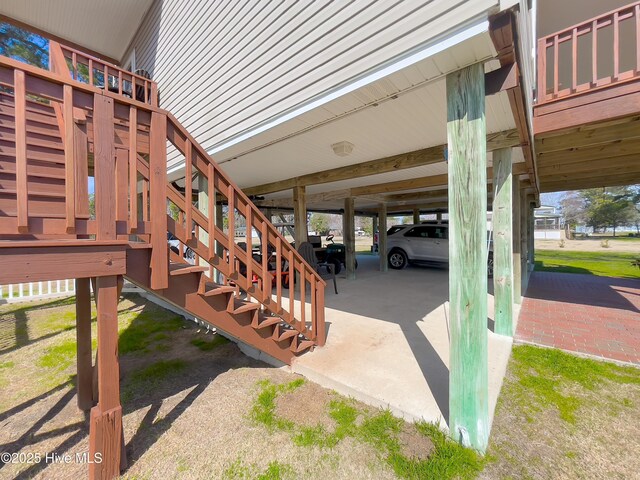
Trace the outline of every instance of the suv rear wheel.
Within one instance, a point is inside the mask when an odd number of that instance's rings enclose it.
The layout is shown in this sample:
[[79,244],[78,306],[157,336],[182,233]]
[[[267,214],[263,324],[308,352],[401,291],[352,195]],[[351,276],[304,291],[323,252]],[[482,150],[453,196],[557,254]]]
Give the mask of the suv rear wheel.
[[388,256],[388,263],[390,268],[399,270],[404,268],[408,265],[408,260],[407,256],[404,251],[400,250],[392,250]]

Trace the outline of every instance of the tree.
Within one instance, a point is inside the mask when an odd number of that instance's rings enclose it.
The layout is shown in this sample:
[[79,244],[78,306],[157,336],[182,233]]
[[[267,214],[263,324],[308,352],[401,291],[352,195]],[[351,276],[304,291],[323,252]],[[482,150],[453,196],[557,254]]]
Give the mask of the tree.
[[630,198],[631,194],[626,187],[617,187],[610,189],[590,189],[581,192],[586,204],[586,208],[587,224],[594,228],[594,232],[600,229],[612,228],[614,237],[618,227],[631,224],[635,211],[634,205]]
[[318,213],[312,213],[310,216],[310,220],[309,222],[312,229],[314,231],[321,235],[327,235],[329,231],[329,220],[326,214]]
[[15,59],[48,70],[49,56],[48,40],[39,35],[33,33],[11,24],[0,21],[0,54]]
[[569,228],[575,230],[576,226],[585,223],[586,217],[586,206],[585,199],[581,196],[579,192],[568,192],[560,202],[565,222],[565,224],[569,226]]

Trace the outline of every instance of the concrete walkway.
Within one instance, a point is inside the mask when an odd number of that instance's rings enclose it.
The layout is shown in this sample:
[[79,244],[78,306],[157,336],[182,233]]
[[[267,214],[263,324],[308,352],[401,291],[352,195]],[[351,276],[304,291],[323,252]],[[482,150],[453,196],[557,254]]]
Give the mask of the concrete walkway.
[[577,274],[534,272],[531,277],[527,293],[522,305],[522,309],[515,340],[543,345],[640,365],[640,279],[624,279]]
[[[389,408],[396,414],[411,420],[424,419],[445,426],[449,416],[449,367],[448,271],[444,269],[416,267],[381,274],[378,270],[378,256],[360,255],[356,281],[338,278],[338,296],[328,287],[326,297],[326,320],[329,324],[327,345],[294,361],[293,370],[322,385],[370,404]],[[512,343],[512,339],[494,334],[489,331],[489,382],[491,419],[506,369]],[[492,295],[489,299],[489,311],[492,318]]]

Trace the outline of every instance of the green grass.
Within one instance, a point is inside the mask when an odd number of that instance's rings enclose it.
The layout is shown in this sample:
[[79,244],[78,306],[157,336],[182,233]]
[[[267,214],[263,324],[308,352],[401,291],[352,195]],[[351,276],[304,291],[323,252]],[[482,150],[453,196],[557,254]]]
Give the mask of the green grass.
[[229,343],[228,339],[220,335],[215,335],[211,341],[200,338],[193,339],[190,343],[198,348],[202,351],[210,351],[221,345]]
[[61,371],[71,366],[76,354],[76,340],[68,340],[48,348],[47,348],[45,353],[37,360],[37,365],[41,367],[52,368]]
[[294,470],[292,466],[281,462],[275,461],[270,462],[265,470],[261,472],[255,464],[249,465],[244,464],[241,459],[237,459],[223,472],[223,478],[237,480],[284,480],[297,478]]
[[505,396],[514,396],[521,406],[524,413],[530,417],[532,413],[548,407],[556,408],[561,419],[570,424],[576,424],[578,410],[583,406],[583,402],[579,396],[569,393],[576,387],[592,390],[606,381],[621,384],[640,384],[640,370],[632,367],[625,367],[610,363],[577,357],[555,349],[540,348],[524,345],[513,348],[511,369],[517,381],[506,386]]
[[[337,396],[329,404],[327,413],[335,422],[335,427],[331,432],[320,424],[314,427],[302,426],[278,417],[275,411],[275,400],[280,393],[293,391],[302,384],[302,379],[286,384],[276,385],[268,381],[259,382],[261,390],[256,399],[252,412],[252,418],[258,423],[265,425],[269,430],[280,429],[291,433],[293,443],[297,446],[306,447],[332,448],[345,438],[350,437],[373,446],[378,453],[400,478],[413,479],[461,479],[474,478],[483,469],[483,459],[474,451],[463,447],[450,439],[435,425],[423,422],[414,425],[418,433],[430,438],[435,448],[427,460],[420,460],[404,456],[398,437],[404,426],[404,421],[393,416],[389,410],[378,410],[372,413],[358,408],[353,400]],[[360,416],[363,420],[359,425],[357,421]]]
[[537,250],[535,256],[535,270],[540,271],[567,273],[578,273],[621,278],[640,278],[640,270],[630,263],[640,257],[640,254],[611,252],[604,250],[600,252],[581,252],[554,250]]
[[168,332],[179,330],[184,324],[182,317],[176,316],[165,318],[157,311],[132,312],[132,321],[124,326],[122,324],[119,339],[119,352],[123,354],[146,351],[152,342],[169,338]]
[[128,403],[137,395],[144,395],[144,393],[153,389],[160,384],[169,380],[170,378],[175,377],[186,369],[188,365],[186,361],[179,359],[173,359],[171,360],[162,360],[148,366],[135,371],[129,376],[125,380],[122,384],[122,404]]

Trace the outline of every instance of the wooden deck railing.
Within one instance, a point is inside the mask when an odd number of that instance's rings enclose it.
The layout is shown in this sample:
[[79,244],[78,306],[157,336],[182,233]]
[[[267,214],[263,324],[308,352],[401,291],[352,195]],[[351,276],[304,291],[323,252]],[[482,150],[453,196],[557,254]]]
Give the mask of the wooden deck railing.
[[[6,182],[15,186],[14,190],[0,190],[0,238],[88,238],[99,241],[137,240],[151,245],[151,288],[160,290],[168,286],[169,254],[166,233],[171,232],[181,243],[181,250],[188,247],[195,253],[197,262],[209,265],[208,280],[234,286],[262,304],[265,310],[280,318],[308,339],[324,344],[324,282],[171,114],[150,104],[71,78],[67,75],[43,70],[0,56],[0,86],[12,92],[14,105],[6,105],[6,112],[14,114],[15,129],[14,148],[1,146],[2,175],[10,175]],[[186,191],[180,192],[167,182],[167,152],[174,148],[186,158]],[[208,206],[194,206],[191,180],[195,176],[206,186]],[[95,177],[95,220],[89,214],[88,179]],[[236,244],[236,219],[244,218],[246,248]],[[221,203],[227,207],[227,227],[216,221],[216,209]],[[253,229],[259,234],[261,242],[259,255],[253,255]],[[170,203],[179,208],[178,221],[167,214]],[[288,300],[283,293],[282,277],[290,279]],[[182,256],[170,252],[175,260],[184,262]],[[56,104],[63,118],[57,119]]]
[[[640,77],[640,2],[635,2],[550,35],[538,39],[538,72],[537,103],[541,104],[598,88],[630,81]],[[630,31],[635,30],[634,40],[626,43],[621,42],[622,26]],[[623,58],[628,58],[632,64],[628,70],[621,71]],[[612,59],[610,68],[600,68],[608,59]],[[599,54],[599,48],[606,50],[606,58]],[[570,73],[566,67],[570,65]],[[581,48],[582,44],[588,48]],[[605,46],[603,39],[607,40]]]
[[128,71],[99,58],[51,40],[49,44],[50,58],[50,67],[52,71],[62,74],[68,72],[73,79],[90,85],[108,89],[110,91],[158,107],[158,96],[157,83],[143,76]]

